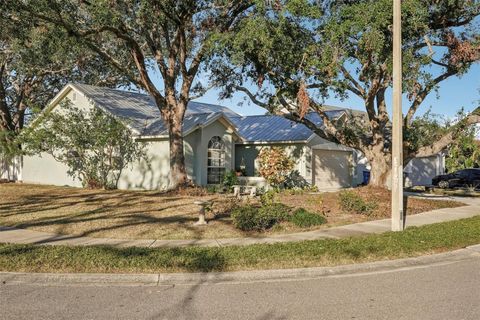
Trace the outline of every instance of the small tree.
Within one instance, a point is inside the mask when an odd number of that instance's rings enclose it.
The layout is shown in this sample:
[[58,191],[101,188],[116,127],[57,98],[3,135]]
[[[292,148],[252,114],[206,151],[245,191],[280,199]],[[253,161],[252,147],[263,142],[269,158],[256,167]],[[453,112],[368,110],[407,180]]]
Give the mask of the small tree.
[[59,106],[62,110],[49,113],[43,116],[39,125],[29,130],[25,136],[26,140],[25,149],[27,153],[37,153],[44,152],[50,154],[56,160],[67,165],[69,175],[81,181],[84,187],[93,188],[116,188],[123,169],[135,161],[145,157],[144,145],[135,142],[131,132],[122,122],[96,108],[86,112],[68,103]]
[[260,151],[259,156],[259,172],[261,176],[265,178],[270,185],[277,187],[285,182],[287,178],[293,169],[294,165],[294,161],[288,157],[284,149],[280,147],[273,147],[271,148],[264,148]]
[[478,168],[480,164],[480,146],[476,138],[476,134],[479,130],[473,127],[469,133],[458,138],[447,150],[448,151],[445,162],[446,168],[448,172],[452,172],[463,169],[468,168]]

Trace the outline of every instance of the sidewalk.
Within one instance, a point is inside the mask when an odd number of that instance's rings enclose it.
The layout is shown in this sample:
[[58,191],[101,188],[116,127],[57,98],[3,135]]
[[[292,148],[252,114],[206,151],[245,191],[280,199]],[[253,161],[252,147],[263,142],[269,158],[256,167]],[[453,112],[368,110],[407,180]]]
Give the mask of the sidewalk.
[[[234,238],[191,240],[139,240],[99,238],[55,234],[24,229],[19,229],[7,227],[0,227],[0,243],[34,244],[43,245],[63,245],[76,246],[105,245],[119,247],[149,247],[154,248],[198,246],[214,247],[268,243],[289,242],[330,238],[337,239],[370,234],[376,234],[390,231],[390,219],[378,220],[306,232],[278,235],[267,237]],[[466,204],[466,206],[455,208],[448,208],[435,210],[415,215],[407,216],[406,221],[406,226],[418,226],[467,218],[480,215],[480,198],[458,198],[450,198]]]

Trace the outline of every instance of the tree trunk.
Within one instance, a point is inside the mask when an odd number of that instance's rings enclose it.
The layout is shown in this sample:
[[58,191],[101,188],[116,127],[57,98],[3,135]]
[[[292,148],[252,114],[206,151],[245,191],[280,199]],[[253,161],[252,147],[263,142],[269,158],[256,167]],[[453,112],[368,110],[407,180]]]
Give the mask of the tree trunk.
[[[178,121],[178,119],[173,119],[173,121],[170,121],[169,128],[169,138],[170,160],[170,180],[168,188],[171,189],[175,189],[181,186],[185,186],[187,183],[187,176],[186,172],[184,151],[182,129],[182,121]],[[176,117],[174,114],[172,118]]]
[[379,187],[386,188],[389,184],[387,180],[390,176],[391,169],[391,161],[389,158],[390,155],[383,154],[375,154],[368,157],[368,160],[371,167],[370,174],[369,186]]

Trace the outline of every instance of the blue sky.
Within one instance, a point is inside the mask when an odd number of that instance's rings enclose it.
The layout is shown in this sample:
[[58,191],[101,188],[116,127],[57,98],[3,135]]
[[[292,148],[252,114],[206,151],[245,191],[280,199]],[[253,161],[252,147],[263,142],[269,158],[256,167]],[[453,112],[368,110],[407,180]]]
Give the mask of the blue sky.
[[[418,116],[431,108],[433,113],[442,115],[446,117],[452,117],[462,106],[467,111],[471,111],[476,107],[480,106],[480,64],[476,63],[465,76],[464,74],[461,78],[457,77],[450,78],[442,82],[438,91],[438,98],[436,92],[431,92],[417,113]],[[224,105],[243,115],[251,115],[264,114],[265,110],[244,99],[246,96],[241,93],[236,93],[232,99],[223,100],[219,100],[218,95],[218,90],[210,90],[202,97],[195,101]],[[324,102],[330,105],[353,108],[355,109],[364,110],[362,101],[354,96],[350,96],[349,98],[343,101],[334,97],[328,99]],[[404,112],[408,109],[408,100],[404,98],[403,106]],[[387,102],[391,107],[391,90],[387,94]],[[242,106],[237,105],[243,101],[244,102]]]

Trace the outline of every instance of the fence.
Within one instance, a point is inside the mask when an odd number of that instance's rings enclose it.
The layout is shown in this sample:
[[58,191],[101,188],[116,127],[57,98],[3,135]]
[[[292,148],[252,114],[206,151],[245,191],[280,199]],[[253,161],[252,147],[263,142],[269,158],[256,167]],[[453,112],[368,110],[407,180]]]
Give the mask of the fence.
[[5,158],[0,158],[0,180],[5,181],[21,181],[22,179],[21,177],[22,161],[21,157],[15,157],[11,159]]

